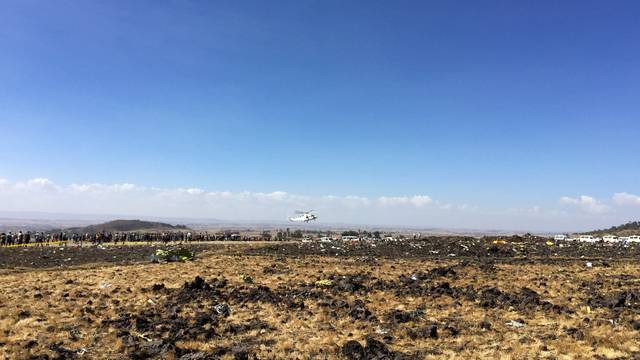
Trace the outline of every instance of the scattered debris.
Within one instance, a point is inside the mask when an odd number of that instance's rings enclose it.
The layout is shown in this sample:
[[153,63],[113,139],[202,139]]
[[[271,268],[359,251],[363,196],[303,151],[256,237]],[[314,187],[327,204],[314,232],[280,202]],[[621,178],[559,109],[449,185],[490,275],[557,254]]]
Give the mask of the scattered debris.
[[332,280],[328,279],[322,279],[315,282],[315,285],[319,287],[330,287],[334,285],[334,283]]
[[[478,239],[438,244],[427,241],[406,241],[399,239],[391,244],[383,242],[372,245],[363,241],[347,246],[333,242],[335,250],[325,243],[326,256],[354,256],[343,263],[363,265],[342,267],[340,262],[309,271],[305,266],[315,266],[315,251],[322,251],[318,244],[280,244],[276,256],[246,256],[259,254],[264,245],[247,249],[235,259],[254,260],[256,266],[221,269],[219,263],[203,261],[188,266],[146,267],[155,276],[139,280],[144,287],[121,283],[132,278],[126,267],[114,267],[101,277],[85,279],[65,280],[74,275],[66,271],[57,279],[25,289],[17,288],[15,296],[40,299],[41,304],[56,301],[65,306],[77,306],[79,330],[67,329],[47,324],[41,335],[25,337],[19,344],[20,350],[40,357],[44,352],[51,358],[74,358],[88,352],[85,348],[75,349],[73,344],[86,346],[89,351],[85,357],[99,357],[95,345],[88,346],[93,336],[92,327],[100,327],[100,333],[114,334],[125,358],[169,358],[189,360],[256,357],[254,353],[287,346],[274,345],[270,332],[290,331],[292,322],[342,331],[345,339],[334,347],[313,348],[310,358],[331,358],[335,357],[390,359],[443,357],[463,344],[467,336],[498,338],[509,332],[519,333],[521,342],[552,343],[558,337],[584,341],[587,353],[592,341],[603,338],[593,328],[617,326],[619,331],[640,330],[640,281],[636,273],[619,271],[620,257],[606,257],[606,261],[598,259],[579,244],[568,245],[564,253],[558,245],[549,250],[544,241],[523,244],[510,241],[498,244]],[[558,311],[571,320],[569,328],[516,330],[527,326],[532,316]],[[518,282],[512,271],[514,265],[540,264],[561,264],[552,271],[534,271],[526,273],[526,282]],[[26,309],[17,314],[26,326],[45,317],[38,307],[24,306],[34,311],[34,316]],[[402,344],[410,344],[408,337],[421,346],[416,354],[401,354]],[[266,275],[262,285],[256,284],[250,276],[237,277],[242,271]],[[289,353],[276,353],[273,358],[306,357],[293,347]],[[612,266],[600,272],[584,271],[574,278],[574,272],[584,270],[587,262],[598,268]],[[57,345],[46,341],[46,334],[62,334]],[[181,344],[201,343],[214,344],[205,348],[183,348]],[[126,299],[136,291],[147,292],[136,298],[135,307]],[[154,269],[177,270],[175,274],[156,276]],[[16,319],[17,303],[9,303],[8,314]],[[289,246],[296,246],[298,256],[286,257]],[[622,251],[619,247],[596,248],[597,252]],[[585,251],[583,259],[564,258],[579,251]],[[569,295],[557,293],[558,283],[570,290]],[[474,307],[475,318],[465,316],[466,307]],[[72,247],[59,252],[80,257]],[[274,317],[264,318],[260,309],[267,308]],[[447,254],[454,254],[459,258],[445,259]],[[557,306],[546,300],[556,301],[566,307]],[[228,283],[223,276],[230,276],[235,280]],[[386,295],[395,300],[385,304]],[[411,261],[416,253],[424,257]],[[145,248],[145,257],[154,249]],[[504,313],[517,314],[502,319]],[[174,285],[187,279],[183,286]],[[230,264],[227,258],[221,264]]]
[[225,317],[229,316],[231,311],[231,310],[228,304],[224,303],[222,303],[214,306],[214,309],[217,314],[222,316]]
[[525,324],[522,322],[515,320],[511,320],[505,323],[506,325],[511,327],[518,328],[524,327]]
[[178,249],[167,250],[157,249],[151,257],[152,262],[160,262],[158,263],[167,262],[175,262],[179,261],[181,262],[193,260],[195,256],[194,252],[188,249],[184,248],[176,248]]

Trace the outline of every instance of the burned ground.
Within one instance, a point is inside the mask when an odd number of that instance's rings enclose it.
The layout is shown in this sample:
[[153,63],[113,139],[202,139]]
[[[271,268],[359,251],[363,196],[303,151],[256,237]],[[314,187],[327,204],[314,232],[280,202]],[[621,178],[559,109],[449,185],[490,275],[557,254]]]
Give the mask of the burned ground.
[[515,236],[501,239],[492,238],[452,237],[433,237],[415,241],[365,242],[343,242],[339,241],[324,243],[317,242],[305,243],[298,242],[278,243],[251,249],[248,253],[263,255],[300,256],[314,255],[344,257],[401,258],[433,259],[464,258],[476,260],[483,259],[514,259],[521,262],[533,257],[538,262],[557,262],[565,259],[592,258],[596,259],[625,258],[640,258],[640,244],[633,244],[626,246],[619,244],[592,244],[576,242],[565,242],[551,246],[547,243],[550,239],[533,237],[527,238]]
[[[156,249],[165,249],[174,248],[179,245],[141,245],[131,246],[123,245],[117,246],[110,245],[106,246],[36,246],[12,248],[0,248],[0,269],[22,269],[27,268],[34,269],[66,268],[81,265],[102,263],[121,264],[127,264],[147,262]],[[197,244],[191,244],[185,246],[194,251],[205,251],[211,245]]]
[[[392,251],[383,250],[386,245],[345,244],[339,256],[318,250],[339,244],[296,244],[219,246],[198,247],[195,262],[151,264],[144,257],[126,264],[99,262],[98,266],[87,263],[42,269],[4,269],[0,291],[0,357],[8,359],[145,359],[344,358],[355,359],[492,358],[631,358],[640,356],[640,348],[637,344],[640,327],[640,265],[633,259],[635,248],[623,257],[609,256],[624,248],[587,249],[585,254],[545,244],[551,255],[538,257],[522,252],[519,244],[460,243],[470,249],[485,247],[469,256],[405,254],[410,248],[419,251],[453,251],[454,243],[428,249],[425,244],[391,244]],[[131,252],[148,255],[150,250],[140,246]]]

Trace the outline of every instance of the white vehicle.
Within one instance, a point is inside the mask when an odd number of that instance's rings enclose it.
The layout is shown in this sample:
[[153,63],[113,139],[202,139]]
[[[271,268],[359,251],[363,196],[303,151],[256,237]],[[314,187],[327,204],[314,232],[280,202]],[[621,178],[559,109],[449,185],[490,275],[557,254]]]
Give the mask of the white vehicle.
[[565,235],[555,235],[554,238],[555,241],[563,241],[567,240],[567,236]]
[[304,222],[306,223],[315,220],[317,220],[318,217],[314,214],[311,213],[315,210],[310,210],[308,211],[298,211],[294,212],[298,215],[289,218],[290,221],[295,222]]
[[358,241],[359,239],[359,237],[357,236],[342,236],[342,240],[345,241]]
[[591,235],[582,235],[579,237],[579,241],[584,242],[594,243],[598,240]]
[[332,238],[328,237],[324,236],[326,237],[322,237],[318,240],[323,243],[328,243],[332,241]]
[[630,242],[640,242],[640,236],[638,235],[632,235],[630,236],[629,236],[627,241]]
[[610,243],[614,243],[619,241],[617,236],[611,235],[606,235],[604,236],[603,237],[603,241],[606,242]]

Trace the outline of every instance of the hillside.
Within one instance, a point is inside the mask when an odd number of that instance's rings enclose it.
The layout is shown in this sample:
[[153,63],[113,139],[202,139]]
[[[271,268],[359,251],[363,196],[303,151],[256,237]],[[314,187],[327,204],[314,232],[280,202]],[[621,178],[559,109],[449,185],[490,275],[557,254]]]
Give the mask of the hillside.
[[165,223],[136,220],[115,220],[100,224],[91,225],[84,227],[69,228],[68,231],[80,233],[114,232],[145,231],[174,231],[187,230],[188,228],[184,225],[173,225]]
[[627,236],[632,235],[636,235],[640,234],[640,221],[633,221],[635,222],[630,222],[622,225],[616,226],[606,229],[602,229],[589,232],[587,234],[600,236],[605,235]]

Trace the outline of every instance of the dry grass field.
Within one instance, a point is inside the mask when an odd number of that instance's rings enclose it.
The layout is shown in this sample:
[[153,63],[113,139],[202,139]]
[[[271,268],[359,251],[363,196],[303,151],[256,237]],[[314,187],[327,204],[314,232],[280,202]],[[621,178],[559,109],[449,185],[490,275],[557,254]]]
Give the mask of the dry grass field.
[[384,359],[479,358],[502,359],[640,358],[640,298],[640,264],[627,260],[594,260],[589,268],[582,259],[555,261],[444,258],[440,259],[358,256],[284,256],[277,254],[247,255],[248,248],[262,245],[246,245],[237,247],[219,246],[198,254],[196,260],[183,263],[85,264],[61,268],[0,270],[0,357],[4,359],[213,359],[217,358],[302,359],[367,358]]

